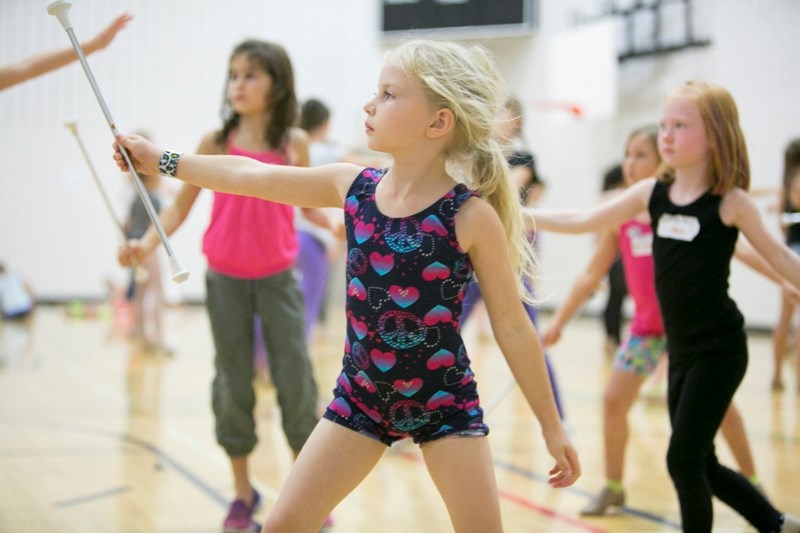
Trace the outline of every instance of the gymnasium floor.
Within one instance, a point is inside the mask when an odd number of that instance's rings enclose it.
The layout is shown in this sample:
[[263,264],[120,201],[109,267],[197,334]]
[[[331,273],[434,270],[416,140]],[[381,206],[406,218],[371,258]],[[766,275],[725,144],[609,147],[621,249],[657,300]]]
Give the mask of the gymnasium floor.
[[[231,493],[231,477],[224,454],[214,441],[209,389],[213,372],[210,332],[203,307],[186,305],[168,310],[166,321],[174,356],[144,354],[129,342],[114,318],[70,318],[63,307],[41,306],[29,327],[0,322],[0,532],[219,532]],[[568,425],[579,452],[584,474],[575,486],[561,490],[549,489],[545,474],[551,466],[536,421],[516,389],[487,415],[506,532],[657,532],[678,530],[678,505],[663,463],[669,430],[664,402],[639,400],[631,412],[632,435],[626,466],[628,507],[618,516],[583,520],[577,512],[602,484],[601,396],[608,372],[598,320],[582,317],[567,327],[562,342],[551,352],[566,409]],[[800,401],[790,368],[786,392],[770,393],[771,343],[766,335],[750,335],[751,365],[735,400],[743,412],[761,479],[768,496],[781,508],[800,515]],[[374,471],[334,512],[334,532],[451,532],[447,515],[413,444],[401,443],[388,450]],[[255,482],[266,501],[256,520],[264,519],[290,466],[290,455],[282,434],[272,387],[259,379],[257,415],[261,440],[251,460]],[[480,321],[474,321],[464,330],[485,406],[494,400],[511,374],[492,340],[480,331]],[[328,399],[341,359],[341,315],[334,313],[316,335],[313,355],[322,402]],[[716,506],[715,531],[750,532],[745,522],[722,504]],[[717,448],[722,461],[730,465],[731,455],[723,442]]]

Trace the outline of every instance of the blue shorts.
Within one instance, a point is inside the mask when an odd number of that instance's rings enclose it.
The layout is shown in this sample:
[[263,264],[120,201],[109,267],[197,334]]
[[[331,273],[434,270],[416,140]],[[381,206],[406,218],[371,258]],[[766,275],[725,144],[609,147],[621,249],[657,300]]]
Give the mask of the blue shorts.
[[638,376],[646,378],[653,372],[663,356],[667,355],[667,340],[665,335],[655,336],[642,336],[630,335],[623,343],[616,354],[613,363],[613,369],[634,373]]

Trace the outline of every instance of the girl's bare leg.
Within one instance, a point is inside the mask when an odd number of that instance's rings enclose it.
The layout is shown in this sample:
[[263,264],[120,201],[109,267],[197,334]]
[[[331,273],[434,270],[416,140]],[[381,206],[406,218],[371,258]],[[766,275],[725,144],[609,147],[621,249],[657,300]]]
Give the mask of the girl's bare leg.
[[736,461],[742,475],[752,481],[756,475],[756,471],[743,420],[739,411],[735,404],[731,403],[723,419],[720,430],[730,449]]
[[486,437],[449,437],[423,444],[421,448],[426,465],[431,476],[446,505],[455,533],[502,533],[502,525],[498,493],[488,440]]
[[278,498],[263,527],[262,533],[290,532],[295,533],[317,533],[335,506],[355,488],[373,468],[387,447],[380,442],[325,419],[321,419],[300,452],[280,493]]
[[643,378],[631,372],[615,370],[611,376],[604,395],[604,409],[603,413],[606,474],[606,479],[622,483],[623,479],[624,459],[625,449],[628,441],[629,429],[627,416],[637,397],[640,388],[644,382]]
[[605,464],[606,484],[598,493],[581,511],[581,516],[601,516],[607,513],[609,508],[623,506],[625,501],[625,494],[622,486],[624,466],[624,457],[629,435],[628,414],[638,395],[640,389],[645,379],[632,372],[615,369],[612,373],[604,394],[603,412]]
[[782,367],[787,348],[791,325],[792,318],[794,313],[794,305],[782,294],[780,315],[774,329],[772,337],[773,341],[773,349],[774,367],[771,388],[775,392],[783,389]]

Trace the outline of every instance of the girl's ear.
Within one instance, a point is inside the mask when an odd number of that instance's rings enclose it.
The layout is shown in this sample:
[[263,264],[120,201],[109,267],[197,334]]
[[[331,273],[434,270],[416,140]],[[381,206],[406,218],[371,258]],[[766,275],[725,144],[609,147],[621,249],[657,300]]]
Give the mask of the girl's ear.
[[447,108],[442,108],[437,111],[432,122],[428,125],[428,136],[432,138],[438,138],[450,132],[454,128],[456,121],[455,116],[451,110]]

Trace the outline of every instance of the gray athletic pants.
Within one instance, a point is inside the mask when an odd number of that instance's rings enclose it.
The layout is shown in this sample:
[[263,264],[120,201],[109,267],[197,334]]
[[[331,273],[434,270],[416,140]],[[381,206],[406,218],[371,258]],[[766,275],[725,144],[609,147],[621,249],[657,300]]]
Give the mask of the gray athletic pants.
[[277,400],[281,409],[283,429],[292,451],[299,451],[318,421],[317,406],[317,390],[305,340],[303,299],[291,269],[272,276],[253,280],[232,278],[210,270],[206,274],[207,298],[206,302],[216,351],[215,360],[216,373],[212,386],[212,405],[216,420],[216,439],[230,457],[246,456],[253,450],[257,442],[253,412],[256,399],[253,386],[254,372],[254,315],[260,316],[272,379],[277,391]]

